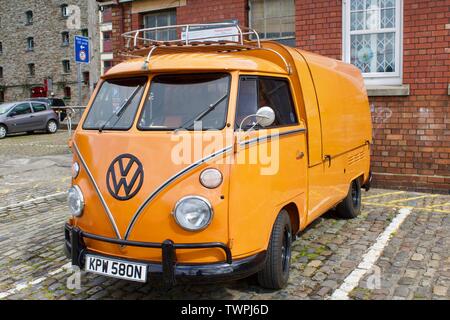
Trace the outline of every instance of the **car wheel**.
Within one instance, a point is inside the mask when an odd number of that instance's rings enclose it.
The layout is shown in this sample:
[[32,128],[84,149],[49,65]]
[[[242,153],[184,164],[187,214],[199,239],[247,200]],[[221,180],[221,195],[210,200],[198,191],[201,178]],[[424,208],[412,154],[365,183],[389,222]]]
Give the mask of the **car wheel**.
[[7,130],[6,126],[2,125],[0,125],[0,139],[1,139],[5,138],[7,134]]
[[46,129],[48,133],[54,133],[58,130],[58,126],[56,121],[54,120],[49,120],[47,123]]
[[336,210],[337,215],[342,218],[346,219],[350,219],[355,218],[360,214],[361,210],[361,187],[359,179],[356,179],[351,182],[348,193],[346,197],[342,202],[337,205]]
[[265,264],[262,270],[258,274],[258,282],[262,287],[270,289],[281,289],[285,287],[288,281],[291,257],[292,235],[292,230],[291,223],[288,212],[286,210],[282,210],[279,214],[274,224],[267,252],[267,256]]
[[27,131],[27,135],[28,133],[29,135],[34,133],[34,131]]

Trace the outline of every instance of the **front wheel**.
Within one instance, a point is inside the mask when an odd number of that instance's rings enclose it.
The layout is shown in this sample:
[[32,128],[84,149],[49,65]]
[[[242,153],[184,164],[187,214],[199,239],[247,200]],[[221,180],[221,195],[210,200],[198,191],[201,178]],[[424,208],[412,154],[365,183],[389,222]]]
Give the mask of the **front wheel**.
[[348,193],[346,197],[342,202],[337,205],[336,210],[337,215],[342,218],[346,219],[350,219],[355,218],[360,214],[361,210],[361,187],[359,179],[356,179],[351,182]]
[[6,126],[2,125],[0,125],[0,139],[1,139],[5,138],[7,134],[7,130]]
[[267,258],[264,267],[258,274],[258,282],[262,287],[270,289],[281,289],[285,287],[288,281],[291,257],[292,235],[292,230],[290,218],[288,213],[286,210],[282,210],[279,214],[274,224],[271,236],[267,253]]
[[49,120],[47,123],[46,129],[48,133],[55,133],[57,131],[58,127],[57,122],[54,120]]

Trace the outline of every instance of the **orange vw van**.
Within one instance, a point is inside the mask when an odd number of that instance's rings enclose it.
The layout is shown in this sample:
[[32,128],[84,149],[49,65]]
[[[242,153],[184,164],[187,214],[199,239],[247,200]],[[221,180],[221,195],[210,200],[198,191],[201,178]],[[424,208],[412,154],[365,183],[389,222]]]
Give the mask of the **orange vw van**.
[[[361,188],[369,188],[370,180],[371,117],[363,79],[358,69],[348,64],[269,41],[260,41],[256,31],[229,24],[175,26],[136,30],[125,34],[129,49],[122,53],[128,60],[115,66],[101,79],[69,144],[73,152],[72,185],[67,195],[71,216],[65,227],[65,249],[73,264],[90,272],[140,282],[162,281],[171,285],[184,278],[208,281],[244,278],[257,272],[260,286],[277,289],[284,287],[288,281],[292,243],[298,234],[315,219],[333,207],[341,218],[354,218],[361,212]],[[168,41],[153,40],[168,33],[179,39]]]

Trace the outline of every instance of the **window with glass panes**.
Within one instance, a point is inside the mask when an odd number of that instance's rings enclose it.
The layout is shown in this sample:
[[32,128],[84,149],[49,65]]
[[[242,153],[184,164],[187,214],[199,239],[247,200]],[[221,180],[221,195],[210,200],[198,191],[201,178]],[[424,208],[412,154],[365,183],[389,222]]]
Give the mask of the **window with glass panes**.
[[291,46],[295,46],[295,5],[294,0],[249,0],[250,11],[249,12],[249,17],[250,27],[254,29],[258,32],[261,39],[265,39],[276,40],[280,42]]
[[345,60],[353,64],[358,67],[366,78],[378,79],[392,78],[395,83],[395,78],[400,79],[400,71],[401,63],[400,59],[401,21],[401,0],[350,0],[345,3],[346,9],[346,18]]
[[[143,15],[144,28],[150,28],[168,26],[172,25],[176,25],[176,11],[175,9],[169,10],[154,12]],[[171,30],[149,31],[145,33],[145,37],[151,39],[160,41],[164,41],[173,40],[177,38],[176,30]]]

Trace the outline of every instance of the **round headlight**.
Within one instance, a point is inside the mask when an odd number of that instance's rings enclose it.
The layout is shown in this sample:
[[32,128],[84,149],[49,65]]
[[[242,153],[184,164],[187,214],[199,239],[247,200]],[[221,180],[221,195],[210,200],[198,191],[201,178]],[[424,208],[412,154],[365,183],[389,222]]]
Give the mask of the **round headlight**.
[[185,229],[189,231],[196,231],[201,230],[207,227],[212,220],[213,212],[212,208],[208,200],[198,196],[189,196],[181,199],[176,203],[173,213],[175,219],[178,225]]
[[68,191],[68,198],[67,198],[70,211],[73,216],[81,216],[82,213],[84,208],[84,200],[83,195],[80,189],[77,185],[73,185]]
[[212,168],[208,168],[203,171],[200,175],[200,181],[201,183],[204,187],[212,189],[217,187],[222,183],[223,179],[221,172],[219,170]]
[[74,179],[78,176],[80,169],[80,167],[78,163],[76,162],[75,161],[72,165],[72,176]]

